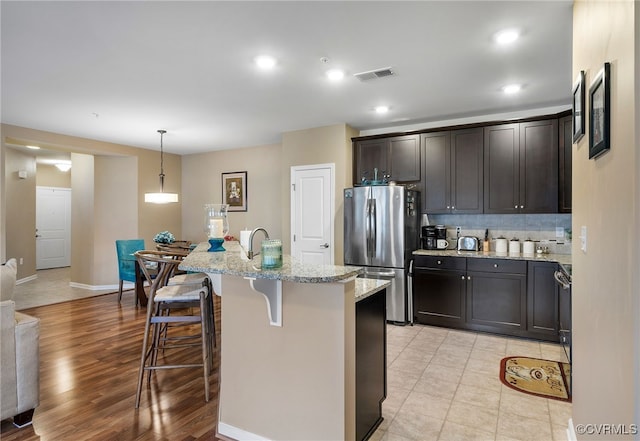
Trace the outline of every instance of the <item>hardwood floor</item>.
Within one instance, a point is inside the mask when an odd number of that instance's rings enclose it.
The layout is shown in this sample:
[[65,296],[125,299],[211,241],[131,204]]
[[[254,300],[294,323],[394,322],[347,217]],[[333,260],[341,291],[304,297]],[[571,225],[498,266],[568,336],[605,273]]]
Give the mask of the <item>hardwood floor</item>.
[[[40,405],[36,409],[32,425],[18,430],[8,421],[2,421],[0,437],[3,441],[116,440],[216,440],[215,433],[218,410],[219,349],[215,350],[214,371],[210,378],[211,400],[205,404],[201,369],[176,369],[157,372],[153,377],[150,388],[144,387],[139,410],[134,408],[135,394],[146,309],[133,306],[131,302],[117,303],[117,293],[23,310],[23,312],[40,318]],[[164,356],[173,359],[199,360],[199,348],[188,348],[180,351],[168,351]],[[219,339],[220,299],[216,296],[216,321]]]

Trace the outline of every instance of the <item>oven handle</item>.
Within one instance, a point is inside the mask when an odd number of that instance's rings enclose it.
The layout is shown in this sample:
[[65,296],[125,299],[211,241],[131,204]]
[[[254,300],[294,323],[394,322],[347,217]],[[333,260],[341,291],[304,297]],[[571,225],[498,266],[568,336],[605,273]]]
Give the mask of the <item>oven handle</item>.
[[559,271],[555,271],[554,274],[554,278],[559,285],[565,290],[570,288],[571,284],[567,277],[563,272]]

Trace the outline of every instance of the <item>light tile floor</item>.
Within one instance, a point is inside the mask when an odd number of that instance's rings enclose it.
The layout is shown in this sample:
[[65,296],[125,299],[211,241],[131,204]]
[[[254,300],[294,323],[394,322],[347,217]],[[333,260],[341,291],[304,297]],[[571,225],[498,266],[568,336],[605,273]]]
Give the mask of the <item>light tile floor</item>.
[[388,385],[386,399],[383,403],[383,421],[371,440],[398,441],[420,440],[429,441],[502,440],[567,441],[566,430],[571,413],[571,404],[521,393],[503,385],[499,379],[500,360],[507,356],[527,356],[567,362],[561,345],[422,325],[400,327],[388,324],[387,343]]
[[[70,286],[70,267],[64,267],[54,269],[38,270],[36,279],[30,280],[20,284],[16,285],[14,292],[14,301],[16,305],[16,310],[21,310],[33,307],[51,304],[100,295],[117,291],[117,289],[97,290],[91,290],[73,287]],[[122,302],[134,302],[133,294],[134,290],[123,292]]]

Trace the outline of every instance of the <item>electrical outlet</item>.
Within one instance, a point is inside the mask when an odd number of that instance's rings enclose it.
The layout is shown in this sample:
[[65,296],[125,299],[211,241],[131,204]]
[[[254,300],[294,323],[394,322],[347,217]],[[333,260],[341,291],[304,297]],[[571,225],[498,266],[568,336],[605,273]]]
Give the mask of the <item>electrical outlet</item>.
[[563,227],[556,227],[556,235],[555,233],[556,238],[564,238],[565,232]]
[[19,265],[23,265],[23,259],[21,256],[19,259]]
[[581,226],[580,243],[580,248],[585,254],[587,251],[587,227],[585,226]]
[[461,228],[460,226],[456,226],[456,234],[459,236],[461,233]]

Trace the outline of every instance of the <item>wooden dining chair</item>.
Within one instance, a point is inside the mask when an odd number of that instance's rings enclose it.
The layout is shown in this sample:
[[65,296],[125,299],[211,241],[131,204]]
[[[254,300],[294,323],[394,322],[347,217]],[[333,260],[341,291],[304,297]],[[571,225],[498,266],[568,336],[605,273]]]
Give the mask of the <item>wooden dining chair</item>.
[[[147,313],[143,338],[135,406],[139,407],[145,373],[147,373],[147,384],[149,388],[153,372],[157,370],[179,368],[203,368],[205,401],[209,401],[209,377],[213,369],[213,357],[214,337],[213,303],[211,285],[208,277],[200,277],[199,282],[192,277],[189,282],[181,283],[169,282],[185,254],[153,250],[142,250],[135,253],[141,268],[147,275],[149,264],[154,263],[157,269],[157,274],[150,287],[148,296]],[[164,355],[166,350],[182,349],[199,345],[201,354],[201,361],[188,363],[173,361]]]

